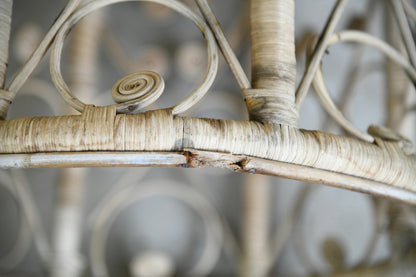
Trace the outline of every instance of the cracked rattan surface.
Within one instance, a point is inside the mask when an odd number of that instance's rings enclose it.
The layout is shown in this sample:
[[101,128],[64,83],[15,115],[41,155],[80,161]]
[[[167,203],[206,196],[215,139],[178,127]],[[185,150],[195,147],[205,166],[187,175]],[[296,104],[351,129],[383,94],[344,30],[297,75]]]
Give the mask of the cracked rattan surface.
[[169,109],[152,111],[134,115],[116,114],[115,107],[99,107],[87,106],[82,115],[65,116],[57,117],[21,118],[0,122],[0,153],[27,153],[65,151],[177,151],[189,148],[239,154],[286,162],[338,172],[374,180],[415,191],[416,175],[414,169],[416,165],[415,157],[404,154],[398,141],[385,141],[378,139],[372,144],[346,137],[315,131],[302,130],[285,125],[262,123],[251,121],[238,121],[194,118],[174,116]]
[[[95,10],[125,0],[96,0],[78,7],[79,0],[69,2],[38,48],[5,90],[0,91],[1,112],[4,117],[18,90],[26,80],[45,52],[50,41],[56,36],[52,49],[51,68],[52,80],[67,103],[79,110],[83,114],[56,117],[22,118],[0,121],[0,152],[4,154],[49,152],[104,151],[181,151],[185,149],[192,149],[251,156],[325,170],[363,178],[414,191],[416,191],[415,155],[408,155],[409,149],[402,139],[392,140],[387,136],[377,137],[378,131],[374,133],[375,141],[368,135],[357,136],[371,142],[366,142],[352,138],[315,131],[297,129],[298,111],[295,102],[296,61],[294,50],[294,0],[252,0],[251,5],[252,71],[251,87],[246,84],[247,78],[232,55],[218,24],[204,1],[198,1],[208,24],[199,16],[176,0],[153,1],[167,6],[181,13],[193,21],[206,36],[209,64],[203,83],[184,100],[168,109],[151,111],[132,115],[122,114],[134,112],[153,101],[163,92],[163,80],[156,74],[152,80],[144,78],[118,82],[125,86],[118,92],[116,87],[112,93],[130,97],[130,89],[147,87],[154,78],[157,88],[145,96],[144,104],[133,103],[96,107],[90,104],[85,104],[72,95],[60,74],[60,57],[66,34],[78,20]],[[238,121],[182,117],[178,115],[192,106],[201,99],[212,83],[217,70],[218,56],[215,45],[214,34],[222,51],[230,63],[242,91],[250,116],[250,121]],[[398,54],[389,52],[391,56],[410,73],[415,69]],[[327,109],[342,117],[330,100],[325,98],[324,104]],[[336,17],[328,20],[332,27],[336,21]],[[374,38],[366,37],[367,43],[375,42]],[[116,102],[121,102],[119,95],[115,95]],[[327,39],[333,29],[328,27]],[[326,45],[319,45],[321,53]],[[351,34],[356,40],[360,34]],[[383,48],[379,43],[375,47]],[[97,164],[100,158],[97,154]]]

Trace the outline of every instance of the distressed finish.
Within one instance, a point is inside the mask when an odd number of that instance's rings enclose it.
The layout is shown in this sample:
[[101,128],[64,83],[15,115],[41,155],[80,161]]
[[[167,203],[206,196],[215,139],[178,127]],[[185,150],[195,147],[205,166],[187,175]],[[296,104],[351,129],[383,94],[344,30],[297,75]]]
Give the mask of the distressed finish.
[[[236,121],[182,117],[177,115],[198,101],[210,86],[216,73],[217,53],[212,44],[214,34],[226,56],[230,57],[229,48],[219,27],[205,2],[198,1],[207,21],[212,26],[213,32],[199,16],[176,0],[154,1],[180,12],[193,21],[205,33],[208,43],[208,56],[212,63],[205,76],[206,82],[200,85],[201,92],[190,94],[183,109],[183,103],[164,110],[158,110],[132,115],[120,114],[133,112],[128,108],[119,110],[116,105],[101,107],[90,105],[81,106],[82,114],[56,117],[24,118],[0,121],[0,151],[8,162],[2,165],[8,168],[16,159],[16,166],[23,165],[22,156],[13,154],[107,151],[171,151],[178,152],[188,149],[227,153],[276,161],[332,173],[357,177],[416,192],[415,156],[409,154],[408,146],[404,149],[402,140],[391,140],[386,136],[376,136],[367,142],[343,136],[338,136],[318,131],[305,131],[297,128],[298,111],[295,105],[295,68],[296,62],[294,52],[294,0],[253,0],[251,4],[252,68],[253,74],[252,87],[247,86],[242,70],[235,70],[245,100],[250,114],[250,121]],[[51,68],[52,77],[58,89],[70,103],[77,103],[78,99],[72,97],[60,75],[60,54],[66,34],[79,19],[95,10],[125,0],[97,0],[77,8],[79,1],[69,1],[61,15],[45,37],[40,46],[19,74],[12,81],[7,88],[19,88],[39,61],[53,37],[56,36],[52,51]],[[86,166],[113,165],[113,159],[103,160],[103,156],[93,154]],[[303,170],[299,170],[296,179],[320,181],[310,177]],[[54,161],[57,166],[69,165],[59,154]],[[10,102],[16,93],[14,89],[0,93],[11,96]],[[237,68],[236,59],[227,59]],[[334,17],[330,17],[328,24],[333,24]],[[345,187],[355,189],[354,183]],[[35,165],[29,161],[28,166]]]

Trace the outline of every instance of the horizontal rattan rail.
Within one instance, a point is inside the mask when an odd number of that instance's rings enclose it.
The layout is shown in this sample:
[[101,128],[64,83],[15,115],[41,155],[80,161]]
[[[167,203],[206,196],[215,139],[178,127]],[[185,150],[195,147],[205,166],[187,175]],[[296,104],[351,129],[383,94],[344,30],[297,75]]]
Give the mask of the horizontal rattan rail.
[[[262,173],[262,164],[278,162],[304,169],[288,177],[308,181],[306,180],[335,185],[341,183],[334,178],[329,180],[309,176],[314,168],[332,176],[355,177],[372,182],[376,188],[381,183],[409,192],[415,190],[416,185],[415,156],[406,154],[402,151],[400,141],[386,141],[376,138],[374,143],[368,143],[352,138],[334,135],[318,131],[308,131],[285,125],[263,123],[252,121],[236,121],[173,116],[170,109],[150,111],[134,115],[116,114],[115,107],[99,107],[87,106],[82,115],[22,118],[0,121],[0,166],[7,167],[97,166],[122,165],[145,165],[131,156],[129,151],[167,151],[178,152],[199,150],[216,152],[228,158],[223,162],[205,162],[213,166],[232,168],[232,164],[236,165],[236,170],[249,171],[244,165],[245,158],[236,161],[236,157],[244,156],[248,159],[257,158],[259,168],[254,168],[255,173]],[[344,182],[344,187],[360,191],[356,184]],[[278,165],[272,167],[275,175],[283,175]],[[174,162],[175,167],[184,164],[194,167],[194,163],[185,162]],[[377,194],[388,196],[383,191],[383,185]],[[161,166],[169,166],[160,158]],[[64,152],[71,152],[71,160]],[[370,190],[368,185],[363,191],[372,191],[377,189]],[[101,155],[98,151],[106,151],[106,155]],[[110,159],[108,151],[114,151]],[[54,158],[48,162],[45,157]],[[115,158],[117,152],[121,158]],[[80,152],[77,160],[76,152]],[[56,155],[52,152],[62,152]],[[120,151],[126,152],[123,156]]]
[[[318,68],[324,50],[332,41],[331,34],[345,4],[346,0],[339,0],[320,39],[316,43],[316,48],[297,95],[295,91],[296,69],[294,34],[294,0],[251,0],[252,80],[250,84],[226,40],[214,15],[205,0],[197,1],[205,20],[177,0],[148,0],[168,6],[191,20],[203,32],[207,43],[208,67],[203,82],[184,100],[171,108],[135,114],[124,114],[136,112],[157,99],[164,90],[164,82],[158,74],[148,71],[143,74],[129,74],[114,86],[112,93],[117,104],[103,107],[97,107],[81,102],[69,89],[60,72],[60,59],[65,37],[76,22],[93,11],[114,3],[123,2],[129,0],[100,0],[87,2],[78,7],[80,0],[70,0],[41,43],[27,62],[6,87],[0,79],[0,117],[4,118],[19,89],[39,62],[51,43],[51,75],[56,87],[68,104],[79,111],[81,115],[21,118],[0,121],[0,166],[4,168],[21,167],[140,165],[158,166],[181,165],[192,167],[203,164],[243,171],[283,176],[300,180],[318,182],[416,203],[414,195],[416,191],[416,156],[409,153],[409,141],[390,130],[378,127],[363,135],[347,122],[324,91]],[[239,121],[183,117],[179,115],[191,107],[205,95],[214,80],[218,63],[216,40],[239,84],[251,120]],[[302,130],[297,127],[299,106],[314,77],[315,87],[324,105],[343,127],[363,140],[316,131]],[[360,38],[377,46],[406,70],[412,76],[413,66],[397,52],[371,37],[349,32],[337,37],[352,39]],[[1,78],[5,75],[11,12],[11,1],[3,2],[4,20],[0,22],[6,31],[0,34],[3,43],[0,62]],[[203,153],[223,156],[225,161],[209,161],[190,159],[190,153]],[[150,153],[161,152],[159,159],[148,161]],[[246,167],[256,160],[256,166]],[[179,161],[171,161],[177,154]],[[144,92],[140,90],[148,87],[150,91]]]

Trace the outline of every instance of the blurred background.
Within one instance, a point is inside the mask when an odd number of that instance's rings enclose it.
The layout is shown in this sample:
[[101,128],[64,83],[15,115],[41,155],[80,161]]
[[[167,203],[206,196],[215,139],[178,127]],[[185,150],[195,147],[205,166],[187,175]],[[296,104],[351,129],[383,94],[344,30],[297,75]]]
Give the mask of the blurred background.
[[[190,169],[168,168],[88,168],[84,169],[36,169],[0,171],[0,276],[308,276],[312,275],[367,276],[414,276],[416,269],[415,240],[416,220],[414,207],[330,187],[276,178],[240,174],[215,168]],[[66,40],[62,64],[64,77],[76,95],[85,102],[97,105],[112,104],[110,91],[113,84],[129,73],[145,70],[155,71],[163,76],[167,87],[160,99],[147,109],[165,108],[176,104],[198,86],[206,70],[207,60],[205,42],[197,27],[183,16],[161,5],[148,2],[126,2],[112,5],[92,13],[73,28]],[[342,43],[329,47],[322,62],[325,80],[332,97],[342,107],[347,118],[363,131],[371,124],[394,126],[414,141],[415,133],[414,114],[405,115],[397,122],[388,111],[386,60],[378,51],[350,43]],[[65,0],[14,1],[8,81],[29,56],[65,4]],[[49,52],[19,93],[7,117],[64,115],[71,112],[54,87],[49,76]],[[238,120],[247,118],[247,112],[238,87],[222,56],[216,81],[205,98],[185,115]],[[249,1],[211,0],[210,4],[235,52],[246,71],[250,75]],[[392,24],[389,4],[384,1],[349,1],[336,30],[361,29],[385,40],[397,41],[397,29],[387,33],[386,24]],[[299,81],[305,68],[305,53],[308,40],[322,30],[336,0],[296,0],[296,49]],[[328,117],[312,90],[308,95],[300,113],[300,128],[317,129],[344,134]],[[396,69],[407,103],[414,103],[414,91],[400,69]],[[199,14],[195,1],[181,0],[192,10]]]

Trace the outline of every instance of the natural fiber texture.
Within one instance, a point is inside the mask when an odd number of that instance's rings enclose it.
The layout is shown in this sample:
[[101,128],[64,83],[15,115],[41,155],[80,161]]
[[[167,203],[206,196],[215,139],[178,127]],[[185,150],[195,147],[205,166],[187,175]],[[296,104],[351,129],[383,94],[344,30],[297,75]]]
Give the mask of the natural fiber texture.
[[337,23],[339,20],[346,5],[348,0],[338,0],[334,7],[322,33],[321,34],[314,50],[311,58],[307,65],[305,72],[299,85],[296,92],[296,105],[299,110],[302,102],[308,91],[316,71],[318,68],[325,51],[327,42],[328,42],[330,36],[333,32]]
[[[63,25],[57,34],[51,50],[50,68],[52,80],[65,101],[75,109],[81,112],[88,104],[84,103],[72,94],[61,73],[61,57],[65,39],[72,27],[80,20],[92,12],[112,4],[131,1],[147,1],[145,0],[97,0],[88,2],[83,5],[74,12]],[[151,0],[151,1],[168,7],[176,11],[192,21],[200,30],[204,35],[207,45],[208,64],[206,73],[200,85],[183,100],[172,108],[173,114],[179,114],[185,112],[198,102],[207,93],[215,78],[218,67],[218,56],[216,44],[214,36],[211,31],[202,18],[179,1],[171,0]],[[117,85],[127,84],[123,93],[129,100],[124,102],[125,96],[121,102],[119,86],[115,87],[112,94],[116,96],[116,102],[117,112],[122,113],[135,113],[145,106],[150,104],[160,96],[164,88],[164,83],[160,76],[152,72],[138,72],[124,77]],[[140,89],[149,87],[150,81],[150,92],[145,92]],[[156,85],[153,89],[152,85]]]
[[1,89],[0,90],[0,120],[6,116],[7,115],[7,111],[9,106],[12,102],[14,98],[14,95],[8,91]]
[[293,127],[297,127],[298,113],[294,104],[294,99],[293,95],[289,94],[286,89],[279,88],[277,89],[247,89],[243,90],[243,96],[250,113],[250,119],[261,122],[271,122],[288,125]]
[[268,179],[261,175],[247,175],[245,179],[244,179],[242,213],[244,214],[242,225],[243,249],[242,261],[240,267],[240,276],[244,277],[261,276],[266,276],[269,269],[268,265],[269,235],[270,223],[269,218],[270,186],[269,179]]
[[2,0],[0,3],[0,89],[4,87],[5,78],[6,70],[8,62],[9,46],[9,41],[11,25],[11,18],[12,12],[13,0]]
[[395,1],[389,0],[390,3],[398,25],[402,38],[402,40],[407,51],[407,53],[412,64],[414,67],[416,64],[416,47],[413,36],[411,28],[409,24],[409,22],[406,16],[402,1]]
[[[387,113],[388,113],[386,125],[393,130],[400,131],[409,138],[415,140],[416,133],[414,129],[416,125],[414,120],[410,119],[414,116],[408,116],[408,108],[411,104],[409,90],[411,90],[412,83],[408,80],[410,75],[400,68],[400,66],[391,58],[386,61],[386,77],[387,101]],[[386,18],[386,24],[387,41],[401,53],[405,53],[406,51],[404,43],[400,38],[401,34],[397,32],[398,28],[396,20],[394,19],[393,10],[388,10]],[[402,3],[407,7],[407,0]]]
[[[24,65],[19,71],[13,78],[10,83],[6,86],[6,90],[10,92],[15,97],[17,93],[29,77],[30,75],[39,63],[41,59],[46,52],[56,33],[68,17],[75,9],[81,0],[68,0],[66,5],[49,30],[39,45],[31,55]],[[5,101],[0,98],[0,119],[5,119],[7,114],[8,108],[12,101]]]
[[[286,124],[293,126],[297,126],[298,113],[294,107],[295,99],[294,93],[295,89],[296,69],[294,34],[294,1],[271,0],[267,1],[253,0],[251,3],[251,27],[252,49],[252,88],[259,89],[252,93],[246,92],[246,99],[251,119],[255,120]],[[288,107],[281,111],[282,104]]]
[[415,157],[404,155],[399,142],[377,139],[375,144],[366,143],[350,138],[328,134],[318,131],[309,131],[301,130],[285,125],[262,123],[251,121],[238,121],[194,118],[173,116],[171,110],[157,110],[135,115],[116,114],[115,107],[99,107],[87,106],[82,115],[74,116],[21,118],[0,122],[0,153],[23,153],[69,151],[170,151],[188,148],[247,155],[286,162],[358,176],[415,191],[416,165]]
[[99,88],[96,86],[99,82],[99,72],[97,64],[98,63],[100,44],[100,38],[103,34],[103,28],[104,12],[98,11],[85,18],[74,27],[72,31],[72,36],[69,45],[70,57],[68,66],[69,70],[69,80],[70,86],[73,91],[75,96],[81,97],[86,101],[93,101]]
[[[12,8],[13,4],[13,0],[4,0],[0,2],[0,89],[4,88],[6,71],[8,63],[9,47],[9,43],[11,24]],[[4,118],[7,112],[8,107],[11,103],[10,96],[6,91],[0,90],[0,118]]]
[[215,16],[206,0],[196,0],[200,10],[208,24],[214,34],[217,41],[218,45],[234,76],[241,90],[246,89],[251,87],[250,83],[243,69],[225,36]]
[[[123,103],[105,107],[96,107],[84,103],[76,98],[77,88],[72,94],[61,75],[60,60],[65,38],[71,27],[79,20],[93,11],[114,3],[124,2],[130,0],[99,0],[88,2],[77,9],[80,0],[69,0],[65,9],[32,56],[4,91],[0,92],[0,110],[6,115],[9,104],[44,54],[51,40],[55,37],[51,52],[51,73],[53,81],[65,100],[83,114],[59,117],[23,118],[0,122],[0,152],[5,154],[18,153],[101,151],[174,151],[203,150],[239,154],[249,158],[258,157],[291,164],[300,168],[295,178],[325,183],[325,180],[310,178],[307,168],[324,172],[333,171],[344,178],[354,176],[395,186],[394,190],[402,187],[416,192],[415,156],[409,155],[408,143],[400,136],[395,136],[392,141],[390,132],[385,136],[383,128],[376,128],[372,135],[354,132],[356,136],[369,142],[364,142],[341,136],[337,136],[316,131],[306,131],[297,129],[298,114],[294,96],[296,68],[294,49],[294,0],[255,0],[251,1],[252,71],[252,88],[248,83],[245,75],[227,42],[206,1],[197,1],[211,29],[205,23],[201,17],[176,0],[146,0],[168,6],[193,21],[204,34],[207,42],[209,64],[203,82],[186,99],[169,109],[152,111],[135,115],[119,114],[135,112],[157,98],[163,90],[163,80],[151,73],[154,78],[142,80],[130,75],[118,84],[114,88],[115,101]],[[218,58],[213,32],[241,88],[249,111],[251,121],[236,121],[179,117],[175,115],[188,110],[207,92],[213,81],[217,70]],[[329,111],[338,111],[325,90],[323,78],[319,84],[319,62],[326,46],[337,41],[348,40],[372,45],[381,50],[405,69],[412,80],[416,80],[416,71],[409,61],[379,40],[358,32],[343,32],[330,36],[347,0],[339,0],[311,58],[311,63],[305,75],[307,80],[315,78],[321,101]],[[131,99],[119,99],[119,94],[130,97],[131,90],[149,85],[154,81],[156,89],[138,103],[130,103]],[[101,165],[98,155],[93,157],[94,162],[88,165]],[[347,131],[355,130],[353,126],[342,124]],[[333,117],[343,118],[342,113],[333,113]],[[308,90],[310,82],[305,81],[304,90]],[[238,161],[240,170],[245,167]]]

